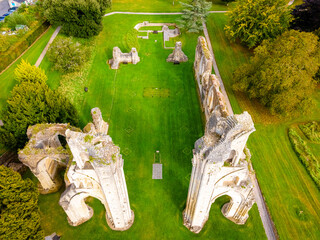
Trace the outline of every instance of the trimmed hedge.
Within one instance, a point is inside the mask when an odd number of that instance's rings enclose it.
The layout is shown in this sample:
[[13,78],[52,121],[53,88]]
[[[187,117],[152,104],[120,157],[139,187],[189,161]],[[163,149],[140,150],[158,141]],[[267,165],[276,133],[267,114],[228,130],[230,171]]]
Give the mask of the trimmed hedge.
[[314,121],[313,122],[309,122],[304,124],[300,124],[299,127],[306,137],[310,140],[315,142],[320,143],[320,124]]
[[311,177],[316,184],[319,189],[320,189],[320,163],[316,157],[313,154],[307,144],[299,135],[293,128],[289,128],[288,135],[291,143],[295,152],[297,153],[298,157],[302,163],[305,167]]
[[9,48],[6,52],[0,53],[0,60],[1,58],[0,65],[0,72],[2,71],[21,55],[47,28],[51,25],[49,23],[45,21],[38,24],[35,28],[31,30],[22,37],[20,41],[17,42]]

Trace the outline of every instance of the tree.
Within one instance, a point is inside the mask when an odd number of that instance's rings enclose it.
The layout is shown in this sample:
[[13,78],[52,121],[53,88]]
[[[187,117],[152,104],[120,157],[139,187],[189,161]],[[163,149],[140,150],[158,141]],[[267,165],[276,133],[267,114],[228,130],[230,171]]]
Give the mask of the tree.
[[104,13],[105,8],[110,5],[111,1],[109,0],[76,0],[78,1],[70,0],[44,0],[43,5],[44,11],[44,15],[48,20],[51,24],[55,24],[63,26],[62,31],[66,34],[72,36],[86,38],[96,35],[102,30],[102,17]]
[[292,12],[294,19],[291,25],[292,28],[298,30],[309,32],[316,30],[320,28],[320,1],[318,0],[304,0],[304,3],[295,7]]
[[207,2],[204,0],[192,0],[189,4],[181,2],[182,6],[185,8],[182,10],[183,14],[179,20],[178,21],[178,27],[185,29],[189,32],[194,32],[198,33],[198,32],[203,30],[202,22],[205,21],[205,20],[212,5],[212,3],[211,2]]
[[0,231],[0,239],[7,240],[23,240],[27,239],[32,240],[37,240],[44,239],[44,234],[40,226],[40,215],[38,205],[37,206],[39,193],[33,183],[30,179],[23,180],[19,174],[11,169],[0,165]]
[[231,40],[239,39],[244,44],[251,48],[256,46],[266,39],[274,38],[284,32],[289,26],[291,20],[290,7],[286,6],[287,1],[283,0],[272,0],[274,1],[266,0],[242,0],[236,2],[235,8],[227,14],[229,17],[229,23],[225,27],[226,33]]
[[[3,120],[4,126],[0,127],[0,142],[10,149],[22,148],[28,140],[26,134],[27,128],[31,125],[39,123],[54,123],[58,122],[63,123],[70,123],[76,126],[78,122],[77,112],[68,100],[57,92],[50,89],[45,81],[46,77],[42,78],[37,81],[31,77],[21,81],[24,78],[19,78],[19,76],[27,76],[30,71],[29,67],[25,67],[25,73],[23,73],[24,68],[18,67],[16,78],[20,79],[20,84],[17,84],[13,89],[5,107],[1,113],[1,119]],[[38,74],[39,76],[43,74],[42,70],[32,65],[33,70],[31,76]]]
[[53,64],[53,68],[63,73],[78,71],[89,58],[90,54],[89,48],[81,46],[78,42],[74,44],[71,39],[72,38],[62,39],[61,38],[53,42],[48,52],[49,61]]
[[286,116],[294,116],[300,113],[307,112],[312,108],[313,104],[311,96],[314,90],[315,82],[313,78],[317,71],[320,65],[320,51],[318,37],[311,33],[300,32],[295,30],[290,30],[277,37],[275,40],[266,40],[254,50],[254,56],[250,59],[250,63],[239,67],[235,72],[234,77],[234,89],[240,91],[248,93],[250,98],[258,98],[266,106],[270,108],[272,114],[277,113]]
[[19,83],[26,82],[35,82],[33,83],[40,82],[45,82],[47,81],[47,77],[44,71],[44,70],[41,69],[31,65],[31,64],[26,61],[22,59],[21,63],[19,64],[15,70],[15,78]]

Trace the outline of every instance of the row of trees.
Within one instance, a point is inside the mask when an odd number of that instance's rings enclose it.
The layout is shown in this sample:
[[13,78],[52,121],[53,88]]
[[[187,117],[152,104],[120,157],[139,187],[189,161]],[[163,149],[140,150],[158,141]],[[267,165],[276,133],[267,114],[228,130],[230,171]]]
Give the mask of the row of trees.
[[[320,2],[315,0],[305,0],[305,3],[297,7],[292,11],[291,7],[287,5],[287,1],[281,0],[268,1],[268,0],[242,0],[237,2],[235,7],[229,14],[229,23],[225,28],[227,36],[232,40],[239,40],[250,48],[254,48],[254,56],[250,59],[250,63],[239,67],[234,74],[234,89],[246,93],[252,98],[257,98],[275,114],[287,116],[293,116],[310,111],[314,105],[312,98],[312,94],[315,89],[316,79],[319,75],[320,59],[320,49],[319,38],[312,31],[320,28]],[[297,30],[289,30],[291,28]]]

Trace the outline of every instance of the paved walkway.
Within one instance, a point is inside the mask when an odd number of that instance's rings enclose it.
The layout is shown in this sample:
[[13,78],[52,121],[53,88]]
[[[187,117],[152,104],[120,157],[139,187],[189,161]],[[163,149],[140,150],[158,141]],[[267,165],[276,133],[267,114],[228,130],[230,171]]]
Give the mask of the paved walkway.
[[36,67],[39,67],[42,61],[48,50],[50,45],[58,34],[61,28],[61,26],[59,26],[54,32],[51,37],[46,46],[40,55],[38,59],[35,64]]
[[[184,13],[180,12],[164,12],[160,13],[144,12],[111,12],[106,14],[103,16],[108,16],[116,14],[120,14],[135,15],[180,15]],[[225,13],[228,11],[209,11],[209,13]]]

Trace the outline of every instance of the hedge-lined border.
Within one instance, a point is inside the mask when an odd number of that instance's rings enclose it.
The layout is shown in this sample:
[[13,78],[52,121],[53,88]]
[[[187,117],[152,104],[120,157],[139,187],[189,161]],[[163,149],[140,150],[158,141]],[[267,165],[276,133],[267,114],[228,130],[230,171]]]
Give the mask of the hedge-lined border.
[[17,59],[22,55],[23,55],[26,50],[31,46],[32,46],[35,41],[51,26],[48,22],[44,21],[44,22],[39,23],[34,29],[30,31],[25,35],[24,34],[23,38],[14,44],[5,52],[0,54],[0,60],[1,58],[0,65],[0,74]]

